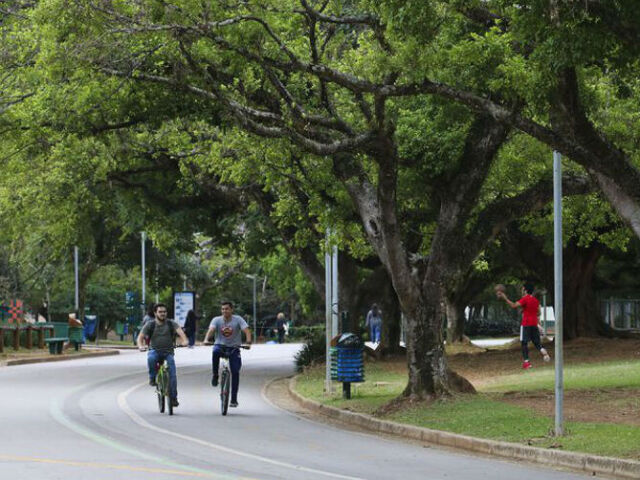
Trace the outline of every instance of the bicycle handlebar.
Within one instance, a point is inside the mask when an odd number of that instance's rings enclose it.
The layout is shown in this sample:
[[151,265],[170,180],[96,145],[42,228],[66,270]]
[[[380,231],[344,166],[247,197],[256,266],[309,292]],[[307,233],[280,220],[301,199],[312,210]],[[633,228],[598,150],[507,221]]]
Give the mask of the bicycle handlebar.
[[[250,349],[252,344],[243,344],[237,347],[235,348],[248,349],[246,350]],[[214,344],[210,341],[206,341],[208,342],[203,342],[203,345],[212,345]],[[228,348],[232,348],[234,347],[230,347]]]

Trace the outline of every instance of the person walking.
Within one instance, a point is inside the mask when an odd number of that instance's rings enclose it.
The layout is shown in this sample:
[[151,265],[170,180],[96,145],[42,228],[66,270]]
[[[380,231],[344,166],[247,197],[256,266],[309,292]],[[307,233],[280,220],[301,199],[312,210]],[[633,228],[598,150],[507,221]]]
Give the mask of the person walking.
[[149,384],[156,387],[156,381],[155,379],[157,371],[156,367],[158,363],[164,360],[167,364],[169,372],[170,384],[170,400],[173,407],[179,406],[177,387],[177,375],[174,354],[174,344],[176,335],[180,337],[182,346],[186,346],[188,341],[182,329],[178,323],[171,319],[166,318],[167,312],[167,308],[165,304],[159,303],[155,305],[154,316],[154,320],[146,323],[143,327],[137,338],[137,344],[140,351],[144,351],[148,349],[145,343],[145,337],[149,337],[149,349],[147,357],[147,362],[149,378]]
[[380,343],[381,339],[382,314],[376,303],[371,305],[371,310],[367,313],[365,327],[369,328],[370,334],[370,341],[374,343]]
[[220,359],[223,355],[229,358],[229,364],[231,372],[231,392],[230,407],[238,407],[238,398],[240,371],[242,364],[240,353],[240,347],[242,344],[242,332],[244,332],[246,337],[246,343],[249,348],[252,342],[252,335],[247,323],[241,316],[233,314],[234,307],[232,302],[228,301],[224,301],[221,305],[221,316],[217,316],[212,319],[205,337],[204,342],[209,343],[211,336],[215,334],[215,341],[212,352],[212,376],[211,385],[215,388],[218,384],[218,376]]
[[194,348],[196,338],[197,328],[197,316],[193,310],[189,310],[186,317],[184,326],[184,330],[189,342],[189,348]]
[[286,323],[285,316],[283,312],[281,312],[277,314],[276,325],[278,337],[278,343],[282,344],[285,340],[286,327]]
[[522,368],[527,369],[532,367],[529,357],[528,343],[531,341],[543,357],[545,363],[550,360],[547,350],[542,347],[540,340],[539,322],[540,302],[533,296],[534,288],[533,284],[529,283],[525,283],[522,287],[522,298],[516,302],[512,302],[507,296],[503,288],[496,290],[497,297],[503,299],[512,308],[522,308],[522,317],[520,331],[520,337],[523,361]]
[[147,311],[144,316],[142,322],[142,326],[143,326],[148,322],[155,319],[155,312],[154,314],[156,304],[155,303],[151,303],[147,310]]

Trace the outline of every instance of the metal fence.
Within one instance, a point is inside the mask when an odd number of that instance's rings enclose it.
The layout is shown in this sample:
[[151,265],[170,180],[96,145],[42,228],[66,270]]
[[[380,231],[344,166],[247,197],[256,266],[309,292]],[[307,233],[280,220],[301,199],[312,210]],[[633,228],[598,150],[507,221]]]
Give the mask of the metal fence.
[[640,330],[640,299],[615,299],[611,298],[600,301],[601,313],[605,323],[613,329],[620,330]]

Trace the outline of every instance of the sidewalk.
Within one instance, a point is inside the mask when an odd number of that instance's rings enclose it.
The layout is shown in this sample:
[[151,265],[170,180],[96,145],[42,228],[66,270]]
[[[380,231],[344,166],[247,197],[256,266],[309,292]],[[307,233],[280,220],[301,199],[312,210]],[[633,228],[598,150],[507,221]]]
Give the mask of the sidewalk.
[[381,420],[371,416],[323,405],[315,401],[303,397],[295,391],[296,376],[288,382],[289,394],[304,408],[342,422],[377,432],[393,435],[423,442],[516,460],[521,460],[553,467],[570,469],[594,475],[608,475],[621,478],[640,479],[640,462],[551,449],[546,449],[484,439]]
[[116,350],[110,350],[106,351],[102,350],[100,351],[90,352],[67,355],[63,354],[58,355],[48,354],[44,354],[41,356],[32,356],[21,358],[10,359],[4,360],[0,360],[0,366],[12,366],[37,363],[41,363],[61,361],[103,356],[118,355],[120,352]]

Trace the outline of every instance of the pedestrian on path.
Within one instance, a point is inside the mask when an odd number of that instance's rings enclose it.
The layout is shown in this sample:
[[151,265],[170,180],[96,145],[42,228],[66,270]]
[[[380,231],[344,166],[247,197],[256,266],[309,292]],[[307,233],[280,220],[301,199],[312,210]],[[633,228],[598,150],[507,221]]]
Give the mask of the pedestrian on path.
[[525,283],[522,287],[522,298],[515,302],[509,300],[502,285],[496,286],[496,291],[497,297],[503,299],[512,308],[522,308],[522,317],[520,331],[520,337],[523,361],[522,368],[527,369],[532,367],[529,356],[528,344],[530,340],[542,355],[545,362],[550,360],[547,350],[542,347],[540,340],[539,322],[540,306],[538,299],[533,296],[534,288],[533,284],[529,283]]
[[155,314],[154,312],[156,304],[155,303],[151,303],[146,313],[143,318],[142,323],[142,327],[148,322],[155,319]]
[[369,328],[370,334],[370,341],[374,343],[380,343],[381,339],[382,314],[379,308],[375,302],[371,307],[371,310],[367,313],[365,327]]
[[278,337],[278,343],[281,344],[285,342],[286,326],[286,321],[285,316],[283,312],[281,312],[277,314],[276,325]]
[[194,348],[196,338],[197,326],[197,317],[194,310],[189,310],[186,316],[184,328],[185,333],[189,341],[189,348]]

